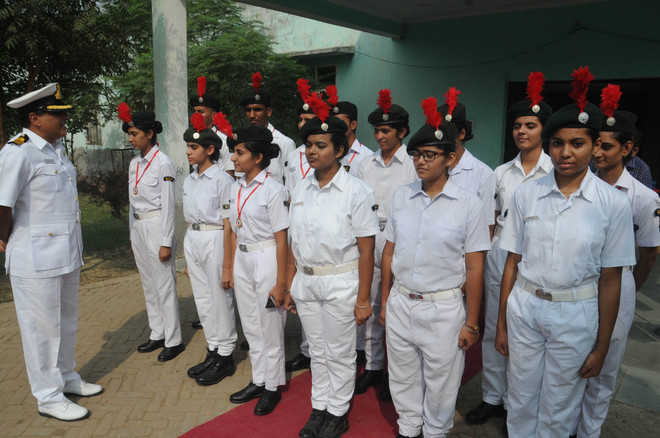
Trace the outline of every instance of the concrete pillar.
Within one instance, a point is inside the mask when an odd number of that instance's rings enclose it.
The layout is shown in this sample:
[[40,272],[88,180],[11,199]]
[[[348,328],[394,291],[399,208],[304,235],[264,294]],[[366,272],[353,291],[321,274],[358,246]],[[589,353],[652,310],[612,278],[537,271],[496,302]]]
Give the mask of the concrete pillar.
[[180,251],[185,228],[182,210],[183,180],[190,173],[182,137],[188,125],[187,54],[187,30],[185,0],[157,0],[151,2],[152,8],[155,109],[156,117],[163,123],[163,132],[159,137],[160,148],[171,158],[176,168],[177,225],[176,229],[177,245]]

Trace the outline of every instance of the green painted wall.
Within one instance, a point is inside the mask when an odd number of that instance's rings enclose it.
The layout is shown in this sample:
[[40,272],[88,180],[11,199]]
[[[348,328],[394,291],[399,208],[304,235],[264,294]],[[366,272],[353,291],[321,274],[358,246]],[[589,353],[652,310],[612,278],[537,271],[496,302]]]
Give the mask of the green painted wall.
[[[341,98],[351,98],[360,108],[358,135],[361,141],[374,149],[372,130],[367,121],[368,113],[375,108],[379,88],[391,88],[394,102],[404,106],[412,114],[411,129],[415,132],[424,121],[420,101],[433,94],[441,101],[448,86],[456,86],[462,91],[461,100],[467,105],[468,115],[475,123],[475,138],[467,145],[475,154],[491,166],[500,164],[503,153],[506,125],[507,86],[510,81],[525,81],[529,72],[539,70],[545,73],[547,80],[570,80],[570,73],[577,66],[588,65],[598,79],[615,79],[660,77],[660,28],[657,21],[660,16],[660,2],[652,0],[630,0],[625,2],[615,1],[594,3],[582,6],[547,9],[448,20],[408,26],[404,40],[396,40],[365,33],[360,34],[354,57],[338,60],[337,83]],[[588,29],[575,32],[578,23]]]

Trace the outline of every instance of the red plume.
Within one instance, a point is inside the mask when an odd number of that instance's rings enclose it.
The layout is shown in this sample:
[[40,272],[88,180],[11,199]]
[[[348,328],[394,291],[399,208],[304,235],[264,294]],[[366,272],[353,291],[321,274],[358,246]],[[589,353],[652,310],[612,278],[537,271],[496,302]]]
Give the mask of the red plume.
[[195,112],[191,116],[190,120],[193,127],[197,132],[207,129],[207,127],[205,123],[204,118],[200,113]]
[[583,111],[587,103],[587,93],[590,82],[594,79],[594,75],[590,72],[588,66],[583,66],[573,71],[571,75],[573,79],[572,85],[572,89],[569,95],[575,102],[581,112]]
[[379,95],[377,103],[379,107],[383,110],[383,113],[389,113],[390,109],[392,105],[391,92],[389,89],[382,89],[379,91]]
[[197,87],[198,95],[199,97],[203,97],[205,95],[206,91],[207,82],[206,81],[206,77],[202,76],[201,76],[197,78]]
[[257,92],[258,92],[262,82],[263,78],[260,72],[257,72],[252,75],[252,86],[256,93]]
[[422,108],[424,113],[426,117],[426,123],[430,126],[436,129],[441,125],[443,117],[441,113],[439,113],[437,109],[438,105],[437,99],[434,97],[428,97],[422,101]]
[[339,100],[338,95],[337,87],[334,85],[328,85],[325,90],[327,95],[328,96],[327,101],[332,107],[336,106]]
[[455,108],[458,102],[458,97],[461,93],[461,91],[454,87],[450,87],[444,96],[445,98],[445,102],[448,106],[448,113],[446,114],[452,115]]
[[321,121],[321,122],[325,122],[329,115],[330,111],[330,106],[322,99],[318,93],[313,93],[310,98],[309,103],[312,109],[315,114]]
[[213,121],[214,125],[224,134],[229,138],[233,138],[233,130],[231,124],[226,117],[223,112],[219,112],[214,114]]
[[130,123],[132,121],[132,117],[130,112],[130,108],[128,104],[125,102],[123,102],[118,105],[118,115],[119,119],[126,123]]
[[531,72],[528,77],[527,86],[527,95],[530,101],[532,106],[539,104],[543,99],[542,93],[545,81],[545,78],[542,72]]
[[607,86],[602,89],[601,96],[601,102],[600,107],[605,116],[609,117],[613,116],[614,112],[619,106],[619,101],[623,93],[620,90],[620,86],[612,84],[608,84]]
[[311,87],[308,80],[301,78],[299,78],[296,83],[297,85],[298,91],[301,98],[305,103],[309,100],[310,96],[310,91]]

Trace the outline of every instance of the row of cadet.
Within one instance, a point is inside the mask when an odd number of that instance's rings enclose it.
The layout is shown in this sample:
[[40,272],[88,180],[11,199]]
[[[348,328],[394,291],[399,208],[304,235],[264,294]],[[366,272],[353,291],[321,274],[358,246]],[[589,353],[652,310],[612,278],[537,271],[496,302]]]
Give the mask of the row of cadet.
[[[573,103],[554,113],[542,99],[543,75],[530,73],[527,98],[512,107],[513,135],[520,155],[492,171],[463,147],[473,133],[457,90],[451,87],[442,106],[432,97],[421,102],[427,122],[403,145],[409,131],[407,111],[392,101],[388,90],[380,90],[377,109],[368,116],[380,149],[372,155],[355,138],[357,108],[348,102],[339,102],[335,88],[329,88],[325,101],[300,79],[300,130],[305,143],[297,149],[269,124],[270,102],[256,74],[254,91],[242,103],[251,126],[234,131],[200,81],[190,128],[183,134],[192,171],[184,183],[184,216],[189,225],[184,241],[187,268],[208,348],[207,358],[187,372],[201,385],[213,384],[234,373],[236,334],[233,305],[235,301],[250,351],[252,382],[229,398],[238,404],[258,397],[255,415],[272,413],[280,399],[286,371],[311,366],[313,410],[299,437],[338,437],[348,429],[347,413],[353,394],[380,382],[384,398],[391,394],[398,416],[398,437],[444,437],[453,426],[454,410],[467,350],[479,340],[481,304],[485,296],[483,402],[466,416],[469,423],[482,423],[492,416],[505,416],[509,436],[600,436],[634,312],[635,291],[645,282],[660,242],[658,196],[628,175],[625,166],[635,132],[633,115],[617,109],[621,92],[613,84],[603,89],[601,109],[585,100],[592,74],[584,67],[573,73]],[[156,136],[162,129],[152,113],[133,113],[122,103],[119,113],[132,145],[141,152],[130,164],[131,242],[143,283],[151,335],[137,350],[145,352],[163,348],[158,360],[170,360],[182,351],[172,255],[174,244],[174,167],[157,145]],[[285,365],[283,331],[287,310],[299,313],[304,333],[301,355]],[[356,379],[356,350],[365,351],[365,372]],[[218,165],[230,155],[236,182]],[[598,175],[588,170],[593,158]]]

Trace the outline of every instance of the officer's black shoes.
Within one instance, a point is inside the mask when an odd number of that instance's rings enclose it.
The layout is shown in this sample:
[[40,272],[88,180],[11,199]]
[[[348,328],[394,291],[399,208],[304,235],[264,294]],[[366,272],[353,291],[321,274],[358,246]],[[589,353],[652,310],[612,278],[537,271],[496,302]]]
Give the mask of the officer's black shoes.
[[327,411],[325,421],[316,437],[319,438],[339,438],[342,434],[348,430],[349,426],[347,416],[347,414],[340,416],[336,416],[331,414]]
[[300,352],[295,358],[285,363],[285,372],[291,372],[304,369],[310,369],[310,358],[305,356]]
[[483,401],[482,400],[481,404],[466,414],[465,419],[466,423],[474,425],[484,424],[488,419],[492,417],[496,417],[500,418],[506,416],[506,411],[502,405],[493,405]]
[[173,359],[186,349],[183,343],[172,347],[165,347],[159,354],[157,359],[161,362],[165,362]]
[[383,382],[384,370],[365,370],[357,379],[355,386],[355,394],[361,394],[367,391],[368,388],[375,385],[378,385]]
[[362,366],[366,365],[366,355],[365,350],[356,350],[357,355],[356,356],[356,364],[358,368]]
[[327,414],[326,411],[316,410],[318,409],[312,409],[312,412],[307,422],[304,427],[300,430],[299,434],[299,438],[317,438],[318,435],[323,425],[324,425]]
[[273,411],[281,399],[281,394],[279,389],[274,391],[264,390],[254,409],[254,415],[261,416],[269,414]]
[[199,385],[206,386],[216,384],[218,383],[226,377],[233,375],[236,369],[235,364],[231,355],[227,356],[221,356],[215,353],[215,359],[208,368],[196,377],[196,381]]
[[194,366],[189,368],[187,371],[188,376],[192,378],[196,378],[206,370],[216,360],[218,356],[216,352],[211,350],[207,350],[207,354],[204,361]]
[[191,327],[194,329],[202,329],[202,325],[200,321],[198,320],[196,320],[191,322]]
[[577,438],[577,435],[570,435],[569,438]]
[[238,404],[247,402],[253,399],[260,397],[265,390],[264,386],[258,386],[250,382],[246,387],[239,391],[230,395],[230,402]]
[[149,339],[148,341],[138,346],[137,349],[138,352],[143,353],[151,352],[164,347],[164,340],[153,340]]
[[409,437],[399,434],[396,435],[396,438],[423,438],[423,433],[421,433],[415,437]]

